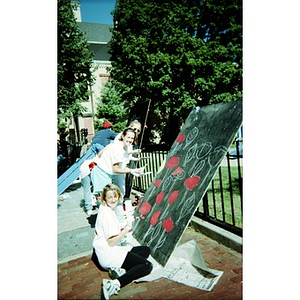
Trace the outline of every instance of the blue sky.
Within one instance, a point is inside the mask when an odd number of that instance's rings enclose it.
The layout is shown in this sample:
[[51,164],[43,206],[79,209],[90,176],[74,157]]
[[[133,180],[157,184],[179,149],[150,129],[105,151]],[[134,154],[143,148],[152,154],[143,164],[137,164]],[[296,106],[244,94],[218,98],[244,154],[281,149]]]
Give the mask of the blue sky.
[[105,24],[113,25],[113,18],[111,14],[110,15],[111,12],[114,8],[116,0],[80,0],[81,6],[81,16],[82,22],[100,23]]

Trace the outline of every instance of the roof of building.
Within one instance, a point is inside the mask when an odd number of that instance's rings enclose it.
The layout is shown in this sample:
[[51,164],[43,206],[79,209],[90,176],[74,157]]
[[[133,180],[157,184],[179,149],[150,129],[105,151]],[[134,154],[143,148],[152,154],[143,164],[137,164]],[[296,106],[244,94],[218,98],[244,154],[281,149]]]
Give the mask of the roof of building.
[[112,32],[111,34],[110,30],[113,26],[111,25],[95,23],[80,22],[76,22],[80,30],[85,33],[85,36],[90,43],[94,42],[99,43],[108,43],[112,36]]

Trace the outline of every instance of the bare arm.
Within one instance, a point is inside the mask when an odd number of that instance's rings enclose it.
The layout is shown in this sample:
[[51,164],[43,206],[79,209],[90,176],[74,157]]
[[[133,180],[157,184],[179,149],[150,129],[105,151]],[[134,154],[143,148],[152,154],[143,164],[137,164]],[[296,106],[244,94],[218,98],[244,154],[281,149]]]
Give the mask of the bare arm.
[[130,173],[131,169],[127,167],[125,167],[125,169],[120,168],[120,163],[117,163],[113,165],[113,171],[114,173],[123,174]]
[[140,158],[137,158],[132,156],[131,155],[130,160],[135,161],[140,161]]
[[117,174],[123,174],[130,173],[136,176],[139,176],[138,172],[139,173],[143,173],[144,171],[145,166],[140,168],[135,169],[131,169],[127,167],[124,168],[126,169],[123,169],[119,167],[119,163],[117,163],[113,165],[113,172]]
[[124,237],[131,229],[127,227],[126,227],[117,235],[109,238],[108,241],[109,246],[113,247],[116,244],[121,241]]
[[134,149],[136,150],[129,151],[126,153],[131,154],[140,154],[142,151],[142,149]]

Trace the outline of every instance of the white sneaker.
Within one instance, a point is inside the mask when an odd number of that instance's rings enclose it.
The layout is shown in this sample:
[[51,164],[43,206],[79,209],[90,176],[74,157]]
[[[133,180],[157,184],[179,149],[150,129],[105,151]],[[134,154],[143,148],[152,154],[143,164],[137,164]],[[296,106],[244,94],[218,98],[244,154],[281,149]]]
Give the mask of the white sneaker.
[[88,215],[89,218],[93,213],[93,211],[92,210],[88,210],[87,212],[86,210],[86,214]]
[[88,215],[89,218],[91,215],[96,215],[98,212],[98,208],[96,209],[91,209],[87,211],[86,210],[86,214]]
[[118,281],[117,280],[113,280],[103,279],[102,284],[102,294],[104,297],[104,299],[108,300],[110,296],[115,295],[117,295],[120,290],[120,285]]
[[95,195],[92,195],[91,198],[92,202],[92,206],[97,206],[97,201]]
[[121,268],[112,267],[108,269],[109,275],[112,280],[113,278],[113,280],[118,278],[126,273],[126,270]]

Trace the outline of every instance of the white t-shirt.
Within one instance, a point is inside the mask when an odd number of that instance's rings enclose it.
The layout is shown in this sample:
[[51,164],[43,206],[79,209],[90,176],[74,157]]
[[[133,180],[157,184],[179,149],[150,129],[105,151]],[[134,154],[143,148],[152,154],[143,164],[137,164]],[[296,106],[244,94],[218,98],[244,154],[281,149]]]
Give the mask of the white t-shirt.
[[129,157],[126,150],[123,147],[123,142],[119,141],[115,141],[115,142],[108,145],[104,148],[102,155],[98,162],[98,166],[102,169],[109,174],[113,175],[114,174],[113,169],[113,165],[117,163],[121,163],[120,168],[125,168],[129,160]]
[[122,137],[122,132],[120,133],[115,137],[114,142],[116,141],[120,141],[121,135]]
[[111,237],[120,234],[120,226],[115,211],[108,206],[100,205],[95,226],[95,229],[97,234],[94,239],[93,244],[98,259],[101,266],[106,269],[112,267],[121,267],[125,259],[127,254],[132,248],[132,246],[121,246],[117,245],[110,247],[107,240]]
[[[125,150],[126,150],[126,153],[127,155],[124,161],[124,165],[122,165],[122,168],[125,168],[128,163],[129,163],[132,156],[132,154],[128,154],[128,152],[132,152],[133,150],[133,145],[128,145],[130,146],[127,146]],[[114,140],[114,144],[116,142],[120,142],[119,138],[120,139],[121,138],[122,134],[123,133],[119,133]]]

